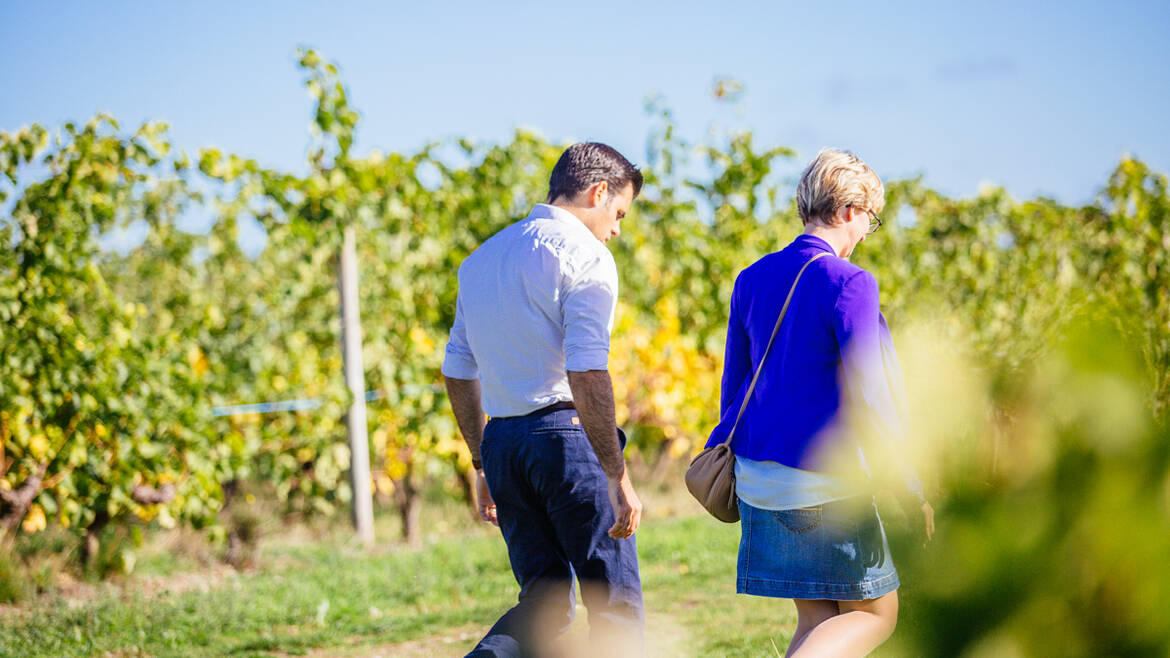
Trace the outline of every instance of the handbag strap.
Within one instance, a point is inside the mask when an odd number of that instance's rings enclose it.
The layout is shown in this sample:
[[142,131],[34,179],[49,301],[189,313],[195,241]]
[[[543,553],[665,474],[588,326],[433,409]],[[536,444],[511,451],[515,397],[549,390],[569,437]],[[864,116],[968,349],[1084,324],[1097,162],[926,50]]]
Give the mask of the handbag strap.
[[735,422],[724,444],[730,444],[740,421],[753,392],[762,369],[794,293],[796,286],[805,270],[815,261],[821,257],[829,255],[828,252],[821,252],[814,256],[802,266],[795,279],[784,302],[763,356],[744,397]]

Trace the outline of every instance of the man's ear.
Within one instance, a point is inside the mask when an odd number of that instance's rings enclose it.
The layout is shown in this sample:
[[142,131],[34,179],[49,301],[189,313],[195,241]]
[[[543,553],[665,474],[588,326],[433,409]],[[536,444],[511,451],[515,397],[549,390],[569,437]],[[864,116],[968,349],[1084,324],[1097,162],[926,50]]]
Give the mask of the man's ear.
[[607,181],[601,181],[591,186],[588,191],[588,197],[591,207],[602,206],[606,199],[608,191],[608,185]]

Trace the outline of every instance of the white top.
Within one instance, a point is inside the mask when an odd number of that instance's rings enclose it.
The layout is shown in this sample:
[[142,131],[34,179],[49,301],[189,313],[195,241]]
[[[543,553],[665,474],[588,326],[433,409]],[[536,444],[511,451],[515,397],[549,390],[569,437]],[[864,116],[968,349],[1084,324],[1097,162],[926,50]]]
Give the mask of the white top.
[[736,494],[746,503],[756,508],[770,510],[787,510],[811,507],[852,496],[859,493],[849,480],[833,475],[789,467],[774,461],[756,461],[737,456],[735,462]]
[[481,380],[484,411],[491,416],[520,416],[551,404],[572,399],[566,371],[606,370],[618,291],[618,276],[613,256],[574,214],[551,205],[537,204],[526,219],[513,224],[491,237],[463,261],[458,274],[459,287],[455,317],[446,350],[442,373],[451,378]]

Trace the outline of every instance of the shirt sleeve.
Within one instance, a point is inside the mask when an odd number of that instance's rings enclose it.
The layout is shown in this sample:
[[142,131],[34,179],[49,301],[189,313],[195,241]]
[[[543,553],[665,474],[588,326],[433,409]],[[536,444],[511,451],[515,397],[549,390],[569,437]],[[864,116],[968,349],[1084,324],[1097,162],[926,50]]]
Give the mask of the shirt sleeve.
[[608,369],[610,338],[615,315],[618,291],[617,269],[611,254],[602,247],[602,252],[585,257],[578,267],[574,268],[564,276],[561,294],[561,304],[566,370],[576,372]]
[[742,389],[751,371],[750,345],[748,335],[738,302],[740,291],[740,279],[737,278],[733,291],[730,304],[728,326],[725,347],[724,367],[721,383],[720,418],[726,416],[728,409]]
[[463,315],[463,302],[461,292],[457,297],[455,318],[446,347],[444,361],[442,367],[442,374],[450,378],[470,380],[478,379],[479,375],[477,363],[468,341],[466,327]]
[[921,498],[922,487],[917,475],[905,460],[906,431],[903,410],[899,404],[901,392],[893,389],[901,386],[900,370],[890,371],[886,361],[892,357],[895,368],[897,358],[880,312],[878,287],[875,277],[862,270],[847,280],[835,305],[834,326],[842,356],[842,376],[847,397],[852,403],[854,416],[864,437],[870,440],[870,457],[876,457],[879,464],[887,465],[897,469],[907,490]]

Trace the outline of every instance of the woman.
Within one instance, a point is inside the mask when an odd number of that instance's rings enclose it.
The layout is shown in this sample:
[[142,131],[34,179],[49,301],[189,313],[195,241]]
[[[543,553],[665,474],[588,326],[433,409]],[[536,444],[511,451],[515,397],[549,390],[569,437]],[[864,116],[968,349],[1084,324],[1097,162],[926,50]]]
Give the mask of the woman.
[[[793,599],[799,616],[787,656],[863,656],[887,639],[896,625],[898,577],[890,556],[884,531],[866,484],[870,467],[888,463],[895,443],[903,437],[897,394],[900,378],[887,325],[879,310],[878,285],[873,276],[848,260],[856,246],[882,225],[878,215],[884,207],[884,188],[878,176],[854,154],[836,149],[823,149],[804,171],[797,190],[798,209],[806,230],[783,250],[764,257],[739,274],[732,295],[721,400],[721,420],[707,445],[721,443],[731,434],[742,528],[738,567],[737,593]],[[929,536],[933,531],[933,513],[913,472],[903,467],[901,480]],[[779,329],[775,323],[791,290],[791,301]],[[764,364],[754,388],[750,384],[763,360]]]

